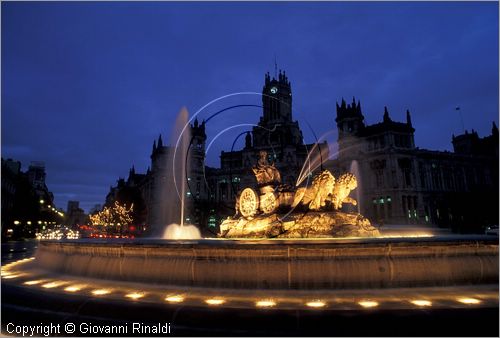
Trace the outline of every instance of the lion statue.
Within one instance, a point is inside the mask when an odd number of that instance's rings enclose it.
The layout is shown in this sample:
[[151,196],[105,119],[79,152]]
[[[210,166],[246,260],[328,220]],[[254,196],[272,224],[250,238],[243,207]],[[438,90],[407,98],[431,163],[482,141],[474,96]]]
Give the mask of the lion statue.
[[337,180],[327,169],[315,176],[311,186],[297,189],[292,206],[293,209],[300,203],[305,206],[310,210],[318,210],[323,207],[325,207],[327,201],[331,202],[334,209],[337,210],[341,209],[343,203],[357,204],[356,200],[348,196],[357,186],[357,181],[355,176],[351,173],[343,173]]
[[344,173],[338,178],[329,198],[332,203],[333,207],[337,210],[341,208],[343,203],[349,203],[354,205],[358,205],[357,204],[356,200],[348,196],[352,190],[354,190],[357,186],[357,180],[355,176],[351,173]]
[[328,200],[328,196],[332,191],[335,185],[335,177],[327,170],[322,171],[322,172],[315,176],[312,182],[312,185],[308,187],[302,187],[298,189],[295,194],[294,200],[292,204],[292,208],[296,207],[300,203],[305,206],[307,206],[311,210],[317,210],[325,206],[325,201]]

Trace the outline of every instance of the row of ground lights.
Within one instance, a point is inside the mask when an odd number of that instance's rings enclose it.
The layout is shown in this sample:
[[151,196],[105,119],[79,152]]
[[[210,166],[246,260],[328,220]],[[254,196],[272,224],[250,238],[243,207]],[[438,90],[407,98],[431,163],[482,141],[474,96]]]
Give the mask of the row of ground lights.
[[[41,287],[49,289],[63,286],[69,284],[68,282],[62,281],[34,280],[24,282],[25,285],[41,285]],[[262,299],[255,302],[255,307],[266,308],[271,308],[277,306],[278,304],[274,299]],[[227,300],[221,297],[214,297],[203,300],[205,303],[212,306],[216,306],[226,304]],[[430,300],[422,299],[414,299],[408,301],[417,307],[428,307],[432,306],[432,302]],[[167,295],[164,300],[169,303],[180,303],[185,301],[187,299],[182,295]],[[379,306],[379,302],[372,300],[362,300],[357,302],[357,304],[364,308],[375,308]],[[463,297],[455,299],[460,303],[470,305],[480,304],[482,302],[476,298]],[[77,292],[89,287],[84,284],[76,284],[74,285],[65,286],[64,291],[69,292]],[[132,300],[137,300],[146,296],[147,293],[139,291],[135,291],[125,294],[124,296]],[[327,303],[321,300],[313,300],[304,304],[311,308],[322,308],[328,305]],[[113,293],[114,289],[94,289],[90,293],[95,296],[103,296]]]
[[[10,263],[2,267],[2,277],[7,279],[18,278],[27,274],[17,273],[8,271],[15,266],[29,261],[34,259],[34,257]],[[69,284],[69,282],[61,281],[51,281],[43,280],[33,280],[24,282],[25,285],[37,285],[41,284],[42,287],[47,289],[54,288]],[[255,307],[270,308],[277,306],[277,302],[271,299],[263,299],[255,302]],[[219,297],[205,299],[205,303],[212,306],[217,306],[226,303],[226,299]],[[475,298],[461,297],[456,299],[460,303],[468,305],[474,305],[479,304],[482,302]],[[415,299],[408,301],[416,306],[423,307],[428,307],[432,306],[432,301],[423,299]],[[365,308],[375,308],[379,306],[379,302],[372,300],[362,300],[356,303]],[[164,300],[169,303],[181,303],[186,299],[181,295],[168,295]],[[67,292],[77,292],[88,287],[84,284],[69,285],[63,290]],[[324,301],[318,300],[313,300],[304,304],[312,308],[321,308],[327,305]],[[144,297],[146,293],[137,291],[126,294],[125,297],[133,300],[137,300]],[[96,296],[102,296],[112,293],[113,289],[94,289],[91,293]]]

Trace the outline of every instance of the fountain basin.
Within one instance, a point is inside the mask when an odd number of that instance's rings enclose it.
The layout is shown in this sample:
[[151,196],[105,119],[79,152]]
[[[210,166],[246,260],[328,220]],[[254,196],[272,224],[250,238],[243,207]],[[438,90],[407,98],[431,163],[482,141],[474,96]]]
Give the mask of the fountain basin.
[[51,242],[40,242],[34,261],[30,263],[35,268],[50,272],[92,278],[174,286],[240,289],[286,289],[309,290],[332,289],[361,289],[498,284],[498,239],[487,236],[445,236],[440,237],[297,240],[215,240],[175,241],[162,240],[108,241],[90,240]]

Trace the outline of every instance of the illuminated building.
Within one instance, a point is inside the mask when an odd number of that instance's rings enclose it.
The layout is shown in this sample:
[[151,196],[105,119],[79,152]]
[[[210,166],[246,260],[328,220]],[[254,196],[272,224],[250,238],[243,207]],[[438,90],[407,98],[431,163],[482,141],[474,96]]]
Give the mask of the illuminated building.
[[480,230],[480,226],[498,220],[498,129],[494,122],[491,135],[480,139],[475,131],[452,137],[454,152],[421,149],[415,146],[414,137],[415,130],[412,124],[410,112],[406,111],[406,122],[396,122],[391,119],[387,107],[384,111],[382,122],[371,125],[365,125],[360,102],[353,99],[353,103],[347,105],[343,98],[340,106],[337,102],[337,122],[339,153],[338,158],[328,163],[326,167],[350,171],[353,161],[357,161],[359,181],[360,213],[379,224],[435,224],[446,227],[456,227],[455,230],[474,231]]
[[[327,142],[319,143],[324,167],[337,174],[352,170],[352,163],[356,161],[359,186],[355,198],[359,198],[360,212],[376,224],[431,224],[468,231],[480,231],[481,226],[498,220],[498,129],[494,123],[491,136],[480,138],[475,131],[453,137],[454,152],[420,149],[415,144],[414,137],[415,129],[411,120],[411,114],[407,110],[405,123],[393,121],[386,107],[382,115],[382,122],[369,125],[365,124],[360,101],[348,104],[342,99],[336,110],[336,124],[339,153],[333,160],[325,161],[329,156],[329,148]],[[187,198],[192,204],[186,220],[203,228],[216,223],[226,216],[234,214],[234,201],[241,187],[255,185],[255,178],[250,168],[257,162],[259,151],[264,150],[281,173],[282,183],[294,186],[307,155],[314,145],[304,143],[299,123],[292,118],[292,96],[291,85],[285,73],[280,71],[274,78],[266,73],[262,93],[262,114],[256,126],[240,135],[245,140],[243,149],[223,151],[220,156],[220,168],[204,167],[204,158],[206,137],[204,120],[200,125],[196,119],[190,128],[193,136],[190,151]],[[151,156],[151,167],[146,174],[139,177],[133,170],[127,181],[119,181],[119,186],[137,186],[147,209],[146,224],[163,226],[177,220],[168,218],[168,207],[178,210],[179,206],[166,206],[164,193],[173,193],[174,186],[167,161],[172,148],[164,146],[161,136],[154,144]],[[166,182],[172,191],[161,190],[161,182]],[[229,145],[236,140],[228,140]]]

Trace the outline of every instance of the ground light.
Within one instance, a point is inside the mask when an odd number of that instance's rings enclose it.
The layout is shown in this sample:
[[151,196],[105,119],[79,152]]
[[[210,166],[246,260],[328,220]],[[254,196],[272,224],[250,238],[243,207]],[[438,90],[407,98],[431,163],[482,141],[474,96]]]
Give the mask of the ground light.
[[469,305],[473,305],[481,303],[481,301],[477,299],[473,298],[458,298],[457,301],[461,303]]
[[37,285],[48,281],[46,280],[29,280],[31,281],[27,281],[22,284],[29,285]]
[[220,298],[209,298],[211,299],[206,299],[205,302],[206,303],[210,305],[220,305],[225,303],[225,300]]
[[367,300],[362,300],[364,301],[359,301],[358,304],[365,308],[373,308],[379,306],[379,303],[375,301]]
[[52,288],[56,288],[65,284],[67,283],[63,281],[52,281],[54,282],[49,282],[42,285],[43,288],[51,289]]
[[417,306],[424,307],[428,306],[432,306],[432,302],[427,300],[412,300],[411,303]]
[[131,292],[133,293],[126,294],[125,297],[135,300],[139,299],[145,296],[145,294],[141,292]]
[[86,286],[82,285],[73,285],[69,286],[65,288],[64,287],[64,291],[71,292],[76,292],[81,290]]
[[277,305],[275,301],[271,300],[260,300],[255,303],[257,307],[273,307]]
[[97,296],[109,294],[111,293],[111,290],[107,289],[96,289],[91,292],[92,294]]
[[325,302],[317,300],[313,301],[311,301],[306,303],[306,306],[314,308],[321,308],[325,306],[326,304]]
[[165,300],[166,301],[170,303],[179,303],[184,301],[184,297],[180,295],[171,295],[166,297]]

